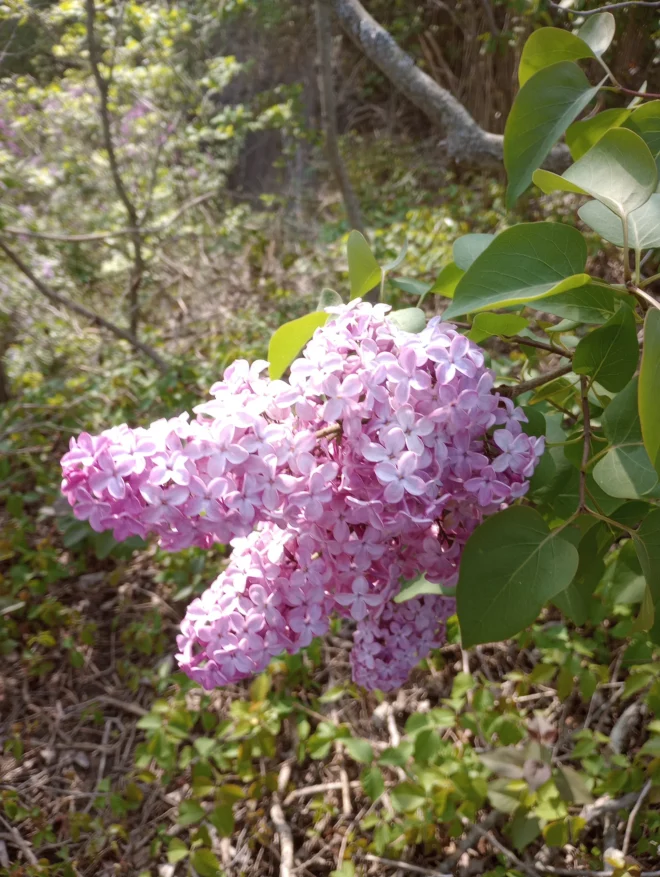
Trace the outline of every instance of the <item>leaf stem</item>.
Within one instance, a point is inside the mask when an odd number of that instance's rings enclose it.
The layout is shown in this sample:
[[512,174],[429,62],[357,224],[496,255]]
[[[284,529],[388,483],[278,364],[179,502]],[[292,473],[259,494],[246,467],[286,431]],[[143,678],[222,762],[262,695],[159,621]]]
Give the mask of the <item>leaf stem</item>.
[[623,252],[624,274],[624,278],[627,284],[631,281],[630,257],[629,254],[629,233],[627,219],[627,214],[622,217],[623,235]]
[[579,511],[586,511],[586,501],[587,469],[589,461],[591,448],[591,429],[589,405],[588,399],[589,387],[589,382],[586,376],[580,376],[581,402],[584,426],[583,435],[583,450],[580,469],[579,498]]
[[640,288],[635,286],[631,284],[628,288],[633,294],[642,299],[646,302],[653,307],[660,309],[660,303],[651,295]]
[[626,532],[632,537],[635,535],[635,530],[614,520],[587,507],[585,510],[592,516],[603,521],[611,526]]
[[634,281],[637,286],[639,286],[641,277],[641,251],[639,248],[635,248],[635,268]]
[[650,285],[656,281],[660,280],[660,273],[658,273],[642,280],[637,284],[643,288]]

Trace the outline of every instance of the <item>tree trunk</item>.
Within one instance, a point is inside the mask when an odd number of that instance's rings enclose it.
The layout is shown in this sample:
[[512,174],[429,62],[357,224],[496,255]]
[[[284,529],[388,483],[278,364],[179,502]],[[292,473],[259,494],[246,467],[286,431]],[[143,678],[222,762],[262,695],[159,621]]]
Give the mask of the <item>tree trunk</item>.
[[[336,14],[344,30],[358,47],[402,93],[424,113],[432,123],[443,129],[445,136],[443,143],[450,157],[461,163],[483,166],[501,165],[503,158],[503,136],[488,132],[481,128],[461,103],[416,65],[413,58],[401,49],[391,35],[373,19],[358,0],[331,0]],[[560,171],[570,164],[569,150],[562,143],[553,149],[543,166]]]
[[359,203],[340,153],[337,126],[336,102],[333,84],[331,49],[332,44],[331,7],[331,0],[315,0],[315,5],[318,51],[319,55],[319,90],[321,102],[321,110],[327,158],[341,193],[350,226],[364,234],[364,228]]

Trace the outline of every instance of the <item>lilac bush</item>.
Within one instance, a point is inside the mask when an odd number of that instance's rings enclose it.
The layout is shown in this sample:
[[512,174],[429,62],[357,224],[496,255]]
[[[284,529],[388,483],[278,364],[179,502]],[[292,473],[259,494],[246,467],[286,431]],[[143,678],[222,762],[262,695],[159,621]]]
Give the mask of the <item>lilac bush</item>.
[[268,379],[266,362],[235,361],[226,371],[224,379],[211,387],[211,399],[195,408],[196,420],[185,414],[141,428],[114,427],[97,436],[80,435],[63,459],[63,491],[78,518],[87,519],[95,530],[112,529],[116,539],[154,534],[166,550],[231,542],[234,550],[228,567],[202,596],[191,602],[178,639],[180,667],[207,688],[233,682],[264,669],[276,654],[297,652],[326,631],[333,612],[355,622],[352,664],[356,683],[386,691],[402,684],[412,667],[443,641],[445,621],[455,610],[450,596],[422,596],[400,604],[392,602],[403,582],[421,575],[449,590],[455,586],[462,549],[473,530],[487,516],[525,493],[545,442],[523,433],[524,413],[496,391],[481,350],[437,316],[419,333],[405,332],[388,318],[389,306],[356,301],[328,309],[332,319],[315,334],[291,369],[288,381]]

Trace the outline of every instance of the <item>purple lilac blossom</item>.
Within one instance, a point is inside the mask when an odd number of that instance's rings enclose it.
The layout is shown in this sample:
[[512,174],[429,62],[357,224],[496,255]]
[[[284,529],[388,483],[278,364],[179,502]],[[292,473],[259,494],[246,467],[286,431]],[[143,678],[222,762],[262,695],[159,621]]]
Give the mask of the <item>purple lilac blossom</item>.
[[522,432],[523,412],[493,390],[494,378],[477,346],[435,316],[418,335],[403,331],[387,318],[389,306],[356,302],[328,309],[332,319],[316,333],[290,371],[289,382],[266,378],[267,362],[234,362],[211,390],[211,399],[195,408],[195,420],[185,414],[141,428],[114,427],[97,436],[81,435],[63,458],[63,491],[77,516],[97,530],[113,529],[116,539],[154,534],[167,550],[232,543],[233,553],[228,568],[189,608],[178,639],[180,667],[207,688],[230,683],[264,669],[275,655],[299,650],[326,631],[333,611],[356,624],[352,662],[354,679],[366,687],[388,689],[401,685],[414,665],[443,640],[445,619],[455,610],[452,597],[424,597],[399,605],[392,603],[402,581],[423,573],[431,581],[454,587],[463,546],[483,517],[524,495],[545,443]]

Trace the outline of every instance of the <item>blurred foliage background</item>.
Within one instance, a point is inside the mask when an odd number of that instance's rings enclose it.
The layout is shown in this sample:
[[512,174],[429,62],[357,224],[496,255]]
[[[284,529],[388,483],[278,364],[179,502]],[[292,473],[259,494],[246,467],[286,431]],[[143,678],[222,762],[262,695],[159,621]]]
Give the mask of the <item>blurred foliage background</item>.
[[[124,422],[142,423],[192,407],[235,356],[262,357],[274,327],[313,308],[321,288],[346,286],[344,207],[324,156],[313,4],[283,0],[99,0],[91,6],[81,0],[12,0],[0,4],[0,637],[0,875],[285,875],[280,870],[282,831],[272,805],[282,807],[295,849],[295,874],[340,876],[420,873],[509,875],[590,873],[612,845],[634,857],[615,873],[651,872],[660,859],[660,667],[642,636],[633,633],[630,607],[643,583],[633,556],[608,555],[596,614],[579,629],[551,613],[515,642],[462,654],[455,634],[394,699],[369,697],[349,683],[346,631],[340,627],[301,656],[278,661],[251,685],[202,695],[173,665],[174,635],[186,602],[218,575],[226,550],[168,555],[135,539],[120,545],[72,517],[59,497],[59,459],[72,435]],[[448,259],[456,236],[506,227],[501,174],[448,162],[440,133],[334,28],[332,54],[340,146],[377,257],[393,258],[408,238],[405,275],[432,282]],[[566,20],[545,0],[371,0],[367,9],[430,76],[459,99],[483,128],[501,133],[513,98],[519,50],[532,29]],[[620,13],[612,68],[621,84],[660,92],[657,10],[641,7]],[[523,199],[518,218],[564,217],[566,201],[532,194]],[[592,253],[593,263],[607,265],[608,252]]]

